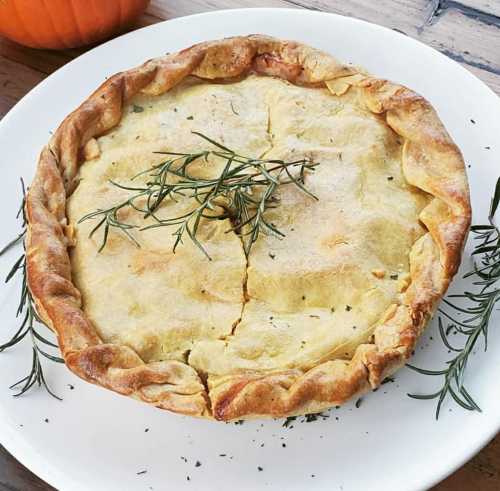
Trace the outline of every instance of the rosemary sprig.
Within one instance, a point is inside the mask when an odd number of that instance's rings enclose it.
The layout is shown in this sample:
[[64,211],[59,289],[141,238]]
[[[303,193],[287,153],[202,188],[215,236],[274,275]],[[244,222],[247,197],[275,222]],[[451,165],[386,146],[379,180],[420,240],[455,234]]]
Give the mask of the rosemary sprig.
[[[497,283],[500,279],[500,230],[493,220],[500,201],[500,177],[496,184],[495,191],[491,202],[488,220],[488,224],[472,226],[471,230],[478,242],[472,253],[473,257],[478,258],[474,263],[474,269],[466,274],[463,278],[474,278],[473,285],[476,291],[466,291],[462,294],[447,297],[459,300],[460,304],[444,299],[444,303],[459,315],[465,314],[464,319],[459,320],[456,315],[452,315],[441,309],[440,314],[449,321],[445,329],[441,316],[438,320],[438,324],[440,336],[446,348],[455,354],[447,363],[442,370],[429,370],[416,367],[412,365],[406,365],[420,374],[443,377],[443,383],[439,391],[429,394],[408,394],[411,398],[428,400],[437,398],[436,419],[438,419],[443,402],[448,395],[462,408],[472,411],[482,411],[467,390],[464,384],[469,358],[480,338],[484,339],[484,351],[488,349],[488,328],[495,306],[500,299],[500,287]],[[449,341],[451,332],[461,334],[466,339],[461,347],[457,347]]]
[[[18,344],[25,338],[29,338],[32,344],[32,358],[31,369],[26,376],[9,387],[16,390],[15,397],[21,396],[35,386],[43,386],[52,397],[60,399],[50,388],[46,382],[41,361],[41,356],[58,363],[64,363],[61,358],[53,355],[42,349],[41,344],[58,349],[58,346],[44,337],[36,328],[35,321],[43,324],[36,312],[34,301],[28,286],[27,277],[26,254],[25,249],[22,255],[16,260],[5,280],[7,284],[19,271],[22,276],[21,294],[16,316],[22,318],[19,328],[9,340],[0,346],[0,353]],[[19,235],[0,250],[0,256],[22,242],[24,247],[24,239],[26,235],[26,228],[25,203],[26,195],[24,183],[21,179],[23,197],[22,202],[16,217],[22,219],[22,230]]]
[[[82,217],[78,223],[96,218],[98,222],[90,232],[90,236],[103,227],[103,238],[99,251],[103,250],[107,242],[110,229],[119,229],[137,246],[141,245],[131,233],[132,229],[144,230],[167,226],[175,226],[173,252],[186,236],[211,260],[197,236],[202,219],[215,220],[230,219],[232,223],[231,230],[242,236],[246,256],[261,233],[274,235],[281,238],[285,235],[266,219],[266,211],[279,203],[274,193],[282,185],[293,184],[313,198],[318,199],[304,186],[305,172],[314,170],[318,164],[306,158],[289,162],[276,159],[250,158],[239,154],[199,132],[192,132],[216,148],[195,153],[155,152],[170,157],[164,161],[137,175],[133,179],[147,174],[148,179],[144,185],[135,187],[109,181],[112,185],[132,193],[127,199],[107,209],[98,209]],[[216,178],[196,177],[189,173],[190,164],[201,159],[207,160],[211,155],[226,161],[222,171]],[[160,218],[156,213],[167,198],[176,201],[179,197],[193,201],[193,208],[185,214],[170,218]],[[141,213],[144,219],[152,218],[154,223],[142,227],[123,221],[118,214],[127,207]]]

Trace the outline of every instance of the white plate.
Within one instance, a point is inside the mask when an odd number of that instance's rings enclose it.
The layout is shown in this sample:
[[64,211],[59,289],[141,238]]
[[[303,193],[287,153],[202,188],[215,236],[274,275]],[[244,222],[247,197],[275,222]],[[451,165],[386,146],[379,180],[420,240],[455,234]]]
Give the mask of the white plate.
[[[440,382],[403,369],[396,376],[396,381],[365,397],[359,409],[352,404],[331,412],[328,420],[295,424],[293,429],[282,428],[282,421],[250,422],[237,426],[192,419],[163,412],[80,381],[62,366],[46,363],[46,377],[65,401],[58,402],[41,391],[14,400],[6,387],[29,368],[29,346],[24,346],[0,355],[0,439],[7,449],[37,474],[61,490],[234,490],[274,489],[279,490],[414,490],[428,488],[464,463],[500,429],[500,400],[498,396],[500,331],[491,328],[489,351],[474,358],[468,382],[484,413],[468,413],[448,402],[438,423],[434,419],[434,403],[408,399],[406,392],[429,391]],[[66,65],[39,85],[12,110],[0,124],[1,172],[0,194],[2,242],[15,235],[17,227],[13,216],[19,199],[18,176],[32,177],[38,152],[59,122],[108,76],[146,60],[204,40],[257,32],[298,40],[328,51],[340,59],[362,65],[375,74],[398,81],[419,91],[432,102],[464,154],[470,176],[475,222],[484,220],[494,183],[500,171],[500,102],[496,95],[462,67],[430,48],[393,31],[353,19],[327,14],[295,10],[258,9],[215,12],[177,19],[136,31],[104,44]],[[413,361],[418,365],[440,367],[446,357],[432,324]],[[14,311],[19,285],[9,285],[0,290],[2,338],[14,329]],[[5,275],[15,252],[0,261],[0,276]]]

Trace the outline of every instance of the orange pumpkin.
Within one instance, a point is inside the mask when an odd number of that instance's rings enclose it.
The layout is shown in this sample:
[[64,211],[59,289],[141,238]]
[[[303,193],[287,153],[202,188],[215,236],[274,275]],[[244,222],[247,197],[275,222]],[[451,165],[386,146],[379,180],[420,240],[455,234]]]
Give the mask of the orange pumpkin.
[[64,49],[76,47],[97,42],[126,27],[143,12],[150,0],[0,0],[0,34],[5,36],[21,44],[36,48]]

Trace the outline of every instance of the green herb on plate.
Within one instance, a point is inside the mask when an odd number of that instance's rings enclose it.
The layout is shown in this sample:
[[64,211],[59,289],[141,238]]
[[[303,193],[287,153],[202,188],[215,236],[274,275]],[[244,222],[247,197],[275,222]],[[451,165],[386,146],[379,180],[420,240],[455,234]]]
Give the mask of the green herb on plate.
[[[43,386],[49,394],[58,399],[46,382],[41,361],[41,356],[55,362],[63,363],[63,359],[47,352],[43,346],[58,348],[56,344],[48,340],[37,328],[37,323],[42,323],[36,311],[34,300],[28,287],[26,260],[26,254],[24,250],[22,255],[16,261],[5,279],[6,283],[13,279],[19,272],[22,277],[20,301],[17,309],[16,316],[22,319],[18,329],[10,340],[0,345],[0,353],[16,345],[26,339],[30,340],[32,347],[32,355],[31,368],[26,376],[9,387],[16,390],[15,397],[22,395],[35,386]],[[16,217],[22,219],[22,232],[0,251],[1,256],[19,244],[24,242],[26,231],[25,201],[26,195],[24,183],[21,178],[23,200]]]
[[[449,396],[462,408],[472,411],[482,411],[465,387],[465,380],[469,359],[481,338],[486,352],[488,345],[488,330],[491,318],[500,297],[500,230],[493,220],[500,201],[500,177],[497,181],[492,200],[487,224],[471,226],[471,230],[477,243],[471,255],[475,259],[473,270],[464,275],[464,278],[474,278],[472,291],[466,291],[461,294],[451,295],[442,301],[455,313],[451,314],[444,310],[440,310],[441,316],[438,320],[438,326],[441,339],[445,346],[453,355],[443,369],[435,370],[419,368],[412,365],[406,365],[421,374],[442,377],[443,383],[439,390],[430,394],[408,394],[411,398],[426,400],[437,399],[436,419],[438,419],[445,398]],[[464,340],[458,348],[455,339],[457,334]],[[442,317],[448,320],[445,328]],[[449,340],[453,333],[454,341]]]

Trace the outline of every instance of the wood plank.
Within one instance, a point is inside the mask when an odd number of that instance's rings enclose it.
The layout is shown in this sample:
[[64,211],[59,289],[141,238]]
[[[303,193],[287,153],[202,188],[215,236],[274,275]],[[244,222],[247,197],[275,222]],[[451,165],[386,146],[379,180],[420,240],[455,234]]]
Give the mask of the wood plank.
[[[43,50],[26,47],[18,44],[0,36],[0,55],[7,59],[27,66],[45,74],[50,74],[76,57],[96,46],[92,45],[80,48],[61,50]],[[146,12],[127,31],[133,30],[156,23],[163,19]]]
[[[379,24],[396,30],[429,44],[466,67],[500,95],[500,76],[495,59],[500,57],[498,48],[500,32],[496,25],[496,13],[500,8],[500,1],[495,3],[491,0],[465,0],[461,2],[450,0],[378,0],[352,0],[348,2],[324,0],[273,0],[269,1],[257,0],[195,0],[188,2],[179,2],[175,0],[153,0],[147,12],[161,18],[168,18],[211,10],[224,8],[268,6],[305,8],[351,16]],[[478,32],[485,33],[478,36]]]
[[432,13],[434,8],[432,4],[426,0],[379,0],[375,2],[372,0],[351,0],[348,2],[342,1],[316,0],[286,0],[291,5],[327,12],[330,12],[357,18],[402,31],[405,33],[414,37],[417,36],[419,28],[423,25]]
[[472,16],[480,16],[482,13],[499,17],[500,18],[500,0],[464,0],[460,1],[444,0],[439,1],[447,8],[454,8],[462,10],[464,12],[468,12]]
[[61,50],[41,50],[22,46],[0,36],[0,56],[11,61],[21,64],[43,73],[47,74],[51,73],[85,51],[85,49]]
[[147,11],[152,14],[165,19],[218,9],[253,7],[272,7],[301,8],[335,13],[355,17],[377,23],[390,27],[396,27],[416,34],[417,28],[427,20],[434,9],[433,5],[426,0],[380,0],[376,2],[372,0],[350,0],[349,2],[324,0],[195,0],[188,2],[179,2],[175,0],[152,0],[151,4]]
[[16,460],[0,445],[0,491],[55,491],[55,490],[32,473]]
[[134,29],[139,28],[154,24],[162,21],[165,20],[165,17],[160,17],[148,11],[146,11],[136,22],[134,26],[131,30],[136,30]]
[[471,16],[483,14],[500,16],[500,2],[496,0],[464,0],[460,2],[451,0],[379,0],[375,2],[371,0],[350,0],[349,2],[324,0],[193,0],[186,2],[180,2],[176,0],[152,0],[147,12],[163,19],[193,14],[218,9],[223,9],[253,7],[294,7],[338,13],[344,15],[350,15],[384,25],[394,25],[401,27],[401,23],[412,25],[414,20],[420,20],[420,13],[423,12],[427,18],[433,10],[455,8],[468,12]]
[[487,85],[491,89],[498,95],[500,96],[500,78],[499,76],[484,70],[478,69],[474,67],[467,64],[462,64],[464,67],[475,75]]
[[15,103],[42,80],[44,79],[46,75],[38,71],[32,69],[19,63],[14,62],[0,56],[0,120]]
[[435,487],[431,491],[455,491],[460,490],[464,491],[468,490],[487,491],[498,491],[500,488],[500,437],[497,437],[482,451],[469,462],[455,473]]
[[192,0],[188,1],[168,0],[152,0],[147,10],[147,13],[158,17],[164,19],[188,15],[215,10],[252,7],[294,7],[288,1],[284,0]]
[[[498,94],[500,94],[500,72],[498,68],[500,64],[500,19],[495,19],[496,6],[500,9],[500,1],[498,1],[494,9],[489,8],[488,0],[469,0],[461,3],[448,0],[434,0],[430,2],[425,0],[383,0],[376,2],[369,0],[355,0],[348,2],[331,2],[327,0],[287,0],[295,5],[310,6],[316,10],[332,12],[364,19],[402,32],[432,46],[461,64],[481,79]],[[479,15],[471,9],[475,7],[485,9],[485,14]],[[463,3],[475,4],[467,8]],[[490,10],[494,15],[489,15]]]
[[498,91],[500,84],[500,22],[498,27],[492,24],[487,24],[467,15],[455,8],[447,8],[432,16],[422,30],[419,36],[420,40],[444,53],[469,68],[474,68],[474,73],[484,80],[492,81],[496,79],[495,87]]

